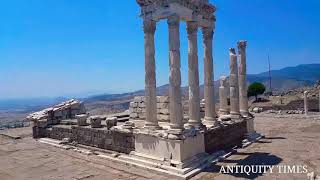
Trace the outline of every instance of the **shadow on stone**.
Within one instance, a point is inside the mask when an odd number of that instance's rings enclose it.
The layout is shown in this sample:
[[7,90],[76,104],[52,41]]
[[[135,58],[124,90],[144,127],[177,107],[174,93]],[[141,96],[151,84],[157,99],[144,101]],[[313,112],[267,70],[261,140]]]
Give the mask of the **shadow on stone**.
[[287,139],[283,137],[264,137],[263,139],[271,140],[276,139],[274,140],[279,139]]
[[268,144],[273,142],[269,141],[266,141],[261,140],[257,141],[254,143],[264,144]]

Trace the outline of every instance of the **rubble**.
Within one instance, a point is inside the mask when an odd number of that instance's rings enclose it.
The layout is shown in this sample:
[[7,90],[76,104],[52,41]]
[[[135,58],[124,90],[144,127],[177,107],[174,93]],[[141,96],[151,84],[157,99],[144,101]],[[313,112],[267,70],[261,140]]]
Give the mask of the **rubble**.
[[101,116],[90,116],[89,118],[91,125],[92,128],[101,128],[102,126],[101,122],[104,120],[106,120],[106,118]]
[[86,126],[87,124],[87,122],[88,114],[79,114],[81,115],[76,115],[78,125],[81,126]]
[[26,119],[30,121],[36,122],[40,122],[40,120],[45,121],[47,121],[47,124],[58,124],[61,120],[68,119],[76,118],[76,115],[83,114],[87,113],[85,107],[83,103],[77,100],[73,99],[67,101],[41,111],[33,113],[27,116]]

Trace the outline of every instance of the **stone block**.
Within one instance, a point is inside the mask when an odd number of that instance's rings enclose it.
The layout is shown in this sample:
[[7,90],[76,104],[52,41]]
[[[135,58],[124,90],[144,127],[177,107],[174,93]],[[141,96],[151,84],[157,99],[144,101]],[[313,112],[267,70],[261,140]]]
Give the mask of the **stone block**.
[[[188,137],[183,140],[173,140],[160,138],[145,134],[135,134],[135,150],[139,155],[149,157],[153,157],[156,159],[171,159],[171,161],[178,165],[192,158],[192,157],[205,152],[204,138],[204,134],[200,134],[194,135],[196,136]],[[150,144],[147,147],[146,144]]]
[[82,114],[80,115],[76,115],[78,126],[86,126],[87,125],[87,121],[88,115],[86,114]]
[[78,109],[75,109],[71,110],[71,112],[70,116],[72,117],[75,117],[75,115],[80,114],[80,110]]
[[169,103],[169,97],[167,96],[157,96],[157,102],[160,103]]
[[203,108],[205,108],[205,103],[200,103],[200,107]]
[[145,99],[144,96],[138,96],[134,97],[134,102],[138,103],[143,102],[144,102]]
[[130,118],[138,118],[138,114],[136,113],[131,113],[130,116]]
[[109,129],[114,126],[117,126],[117,117],[109,117],[111,118],[107,118],[106,121],[107,128]]
[[136,113],[142,113],[142,108],[136,108]]
[[145,113],[138,113],[138,117],[142,119],[145,119],[146,116]]
[[169,103],[157,103],[157,108],[160,109],[168,109],[169,107]]
[[157,110],[158,114],[169,115],[170,114],[169,109],[166,109],[162,108],[164,109],[159,109]]
[[102,126],[101,122],[103,122],[101,121],[105,119],[105,118],[98,116],[91,116],[90,119],[91,127],[94,128],[101,128]]
[[129,107],[129,114],[134,113],[134,108],[133,107]]
[[143,108],[147,107],[146,106],[144,102],[140,102],[138,105],[138,107]]
[[62,111],[61,110],[58,110],[54,111],[54,117],[62,117]]
[[158,121],[170,121],[170,116],[168,115],[158,114],[157,117]]
[[130,102],[130,107],[134,108],[138,107],[138,103],[136,102]]

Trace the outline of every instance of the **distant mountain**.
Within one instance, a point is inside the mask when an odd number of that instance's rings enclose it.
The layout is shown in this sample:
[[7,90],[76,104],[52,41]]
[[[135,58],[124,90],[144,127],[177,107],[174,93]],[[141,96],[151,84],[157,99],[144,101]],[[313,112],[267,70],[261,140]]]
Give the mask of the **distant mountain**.
[[[320,64],[305,64],[294,67],[289,67],[278,70],[271,70],[272,82],[272,88],[274,92],[280,92],[298,88],[306,86],[313,84],[320,79]],[[93,96],[83,99],[89,112],[93,114],[99,114],[115,112],[122,111],[128,108],[130,101],[136,96],[144,96],[144,90],[140,90],[138,91],[121,94],[104,94],[96,96]],[[268,90],[269,84],[269,72],[264,72],[259,74],[248,74],[248,84],[255,82],[260,82],[266,85]],[[169,84],[157,87],[157,95],[168,95],[169,91]],[[182,87],[181,90],[182,94],[182,98],[186,100],[188,97],[188,87]],[[215,97],[218,98],[218,89],[220,85],[219,80],[214,82],[215,86]],[[200,95],[203,99],[204,88],[203,84],[200,87]]]
[[[319,80],[320,80],[320,64],[303,64],[295,67],[288,67],[278,70],[272,70],[271,73],[272,85],[272,89],[275,91],[284,91],[293,89],[298,88],[303,86],[307,86],[313,84]],[[255,82],[260,82],[264,83],[269,89],[269,72],[263,72],[263,73],[251,75],[248,75],[248,80],[250,83]]]

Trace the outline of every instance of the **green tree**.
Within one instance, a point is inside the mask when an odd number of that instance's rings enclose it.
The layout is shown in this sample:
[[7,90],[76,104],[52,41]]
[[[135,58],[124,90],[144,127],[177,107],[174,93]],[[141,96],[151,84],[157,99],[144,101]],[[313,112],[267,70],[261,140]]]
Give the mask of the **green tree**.
[[255,96],[256,102],[258,99],[258,95],[260,95],[264,93],[266,89],[266,88],[263,84],[258,82],[255,82],[251,84],[248,88],[248,97],[249,97]]

